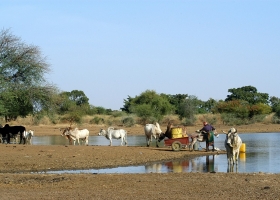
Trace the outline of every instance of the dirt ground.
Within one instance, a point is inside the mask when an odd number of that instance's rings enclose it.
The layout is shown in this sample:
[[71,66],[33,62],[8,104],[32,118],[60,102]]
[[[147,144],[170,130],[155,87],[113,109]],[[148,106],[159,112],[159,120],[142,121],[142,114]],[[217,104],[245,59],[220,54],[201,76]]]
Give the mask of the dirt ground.
[[[200,155],[207,155],[216,153],[201,151],[190,152],[184,149],[178,152],[174,152],[169,148],[165,147],[159,148],[150,147],[92,146],[54,145],[48,146],[13,144],[1,144],[0,147],[1,156],[0,161],[0,199],[91,199],[204,199],[279,199],[280,195],[280,174],[249,173],[251,174],[233,173],[172,173],[164,174],[160,173],[136,174],[44,174],[45,170],[82,169],[100,168],[135,165],[142,165],[150,162],[188,158]],[[274,125],[257,124],[253,125],[236,127],[239,133],[270,132],[280,132],[280,125]],[[60,135],[59,128],[63,128],[67,125],[58,125],[48,126],[42,125],[40,126],[26,126],[27,129],[33,129],[36,136],[53,135]],[[140,135],[144,134],[142,125],[129,128],[121,127],[127,130],[129,135]],[[85,125],[78,128],[88,128],[91,135],[97,135],[100,129],[106,127],[94,125]],[[215,127],[220,134],[222,130],[227,130],[231,127],[223,126]],[[193,132],[202,127],[188,127],[188,133]],[[164,132],[166,127],[161,127]]]

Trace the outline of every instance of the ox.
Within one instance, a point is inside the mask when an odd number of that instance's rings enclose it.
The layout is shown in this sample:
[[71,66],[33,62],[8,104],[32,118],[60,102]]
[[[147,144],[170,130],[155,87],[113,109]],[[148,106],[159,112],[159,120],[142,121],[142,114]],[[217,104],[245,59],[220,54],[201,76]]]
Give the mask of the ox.
[[80,145],[80,141],[79,140],[81,139],[85,141],[85,145],[88,145],[89,131],[86,129],[78,130],[80,129],[76,128],[74,130],[70,127],[63,129],[62,131],[61,129],[59,130],[63,133],[61,135],[66,137],[69,141],[69,145],[70,143],[71,145],[73,140],[73,145],[75,145],[76,140],[78,141],[78,145]]
[[6,124],[2,130],[1,129],[2,133],[2,137],[7,139],[7,143],[10,143],[10,139],[13,138],[16,140],[17,140],[17,137],[19,133],[20,137],[19,145],[22,141],[24,145],[25,143],[25,141],[23,139],[23,134],[26,130],[27,129],[23,126],[9,126],[9,124]]
[[227,152],[227,156],[228,164],[232,165],[236,163],[236,165],[238,164],[239,150],[242,144],[242,140],[241,139],[237,133],[237,131],[235,128],[231,128],[227,133],[224,131],[222,132],[226,134],[225,144],[224,142],[224,144]]
[[156,125],[152,124],[146,124],[144,128],[144,130],[146,138],[147,143],[147,147],[149,147],[152,140],[152,137],[154,137],[156,141],[156,147],[159,147],[158,144],[160,135],[164,134],[161,130],[161,129],[158,123],[154,124]]
[[[215,131],[217,130],[211,131],[207,134],[206,133],[199,130],[197,130],[196,133],[192,134],[191,133],[190,139],[191,137],[192,141],[189,147],[190,147],[191,152],[193,149],[194,144],[198,141],[200,142],[204,142],[205,140],[206,144],[206,151],[209,151],[209,146],[212,146],[213,147],[212,151],[216,150],[215,149],[214,144],[214,136],[218,138],[219,136],[219,134]],[[208,140],[207,140],[206,141],[206,137],[208,137]],[[206,142],[208,141],[208,143]]]
[[34,131],[32,130],[28,130],[30,131],[24,131],[23,136],[24,143],[25,143],[28,144],[26,143],[32,144],[32,138],[34,135]]
[[126,131],[122,129],[115,130],[113,127],[109,127],[107,131],[103,129],[102,128],[98,134],[100,136],[105,136],[109,141],[110,139],[110,146],[112,146],[112,139],[121,139],[121,145],[122,147],[124,142],[127,147],[127,131]]

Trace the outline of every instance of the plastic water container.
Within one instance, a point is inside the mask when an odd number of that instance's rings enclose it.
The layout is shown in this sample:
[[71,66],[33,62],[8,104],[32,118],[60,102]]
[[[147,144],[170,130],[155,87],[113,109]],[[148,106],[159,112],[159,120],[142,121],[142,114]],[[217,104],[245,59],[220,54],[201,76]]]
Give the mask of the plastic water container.
[[244,143],[242,143],[239,150],[241,154],[242,153],[245,153],[246,151],[246,144]]

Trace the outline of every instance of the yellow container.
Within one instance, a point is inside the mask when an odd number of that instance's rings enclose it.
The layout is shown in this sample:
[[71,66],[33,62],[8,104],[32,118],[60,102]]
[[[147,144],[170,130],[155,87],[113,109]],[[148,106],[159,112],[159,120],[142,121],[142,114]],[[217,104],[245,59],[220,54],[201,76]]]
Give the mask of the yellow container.
[[239,154],[240,160],[242,161],[246,161],[246,153],[243,153],[243,152]]
[[181,138],[182,136],[182,132],[183,134],[182,129],[183,128],[172,128],[171,130],[172,138]]
[[239,150],[240,150],[240,153],[245,153],[246,151],[246,145],[247,144],[243,143],[242,144]]

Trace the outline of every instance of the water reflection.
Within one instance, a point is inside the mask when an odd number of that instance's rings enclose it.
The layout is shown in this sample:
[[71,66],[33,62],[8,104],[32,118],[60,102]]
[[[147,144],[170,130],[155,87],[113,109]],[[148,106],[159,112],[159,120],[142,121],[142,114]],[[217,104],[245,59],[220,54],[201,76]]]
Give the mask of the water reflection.
[[[76,173],[149,173],[190,172],[228,172],[249,173],[253,172],[276,173],[280,173],[280,158],[278,154],[280,150],[279,142],[280,142],[280,133],[257,133],[255,134],[240,134],[241,139],[246,145],[246,153],[240,153],[239,158],[238,166],[235,165],[233,168],[228,168],[226,155],[224,154],[219,155],[198,157],[190,160],[172,161],[164,163],[156,163],[144,166],[139,166],[121,167],[110,169],[91,169],[84,171],[79,169]],[[68,145],[68,141],[64,138],[60,136],[49,136],[45,137],[34,137],[33,144],[36,145]],[[146,140],[144,136],[128,136],[128,146],[146,146]],[[90,136],[89,141],[89,145],[109,145],[109,141],[105,137],[97,136]],[[215,139],[215,146],[222,150],[225,150],[224,145],[225,135],[221,133],[219,138]],[[113,140],[113,146],[120,146],[120,140]],[[201,148],[205,148],[205,143],[200,143]],[[154,140],[151,146],[155,146]],[[161,142],[161,147],[163,146],[163,142]],[[60,174],[65,172],[56,172]],[[71,173],[74,173],[72,170]]]

